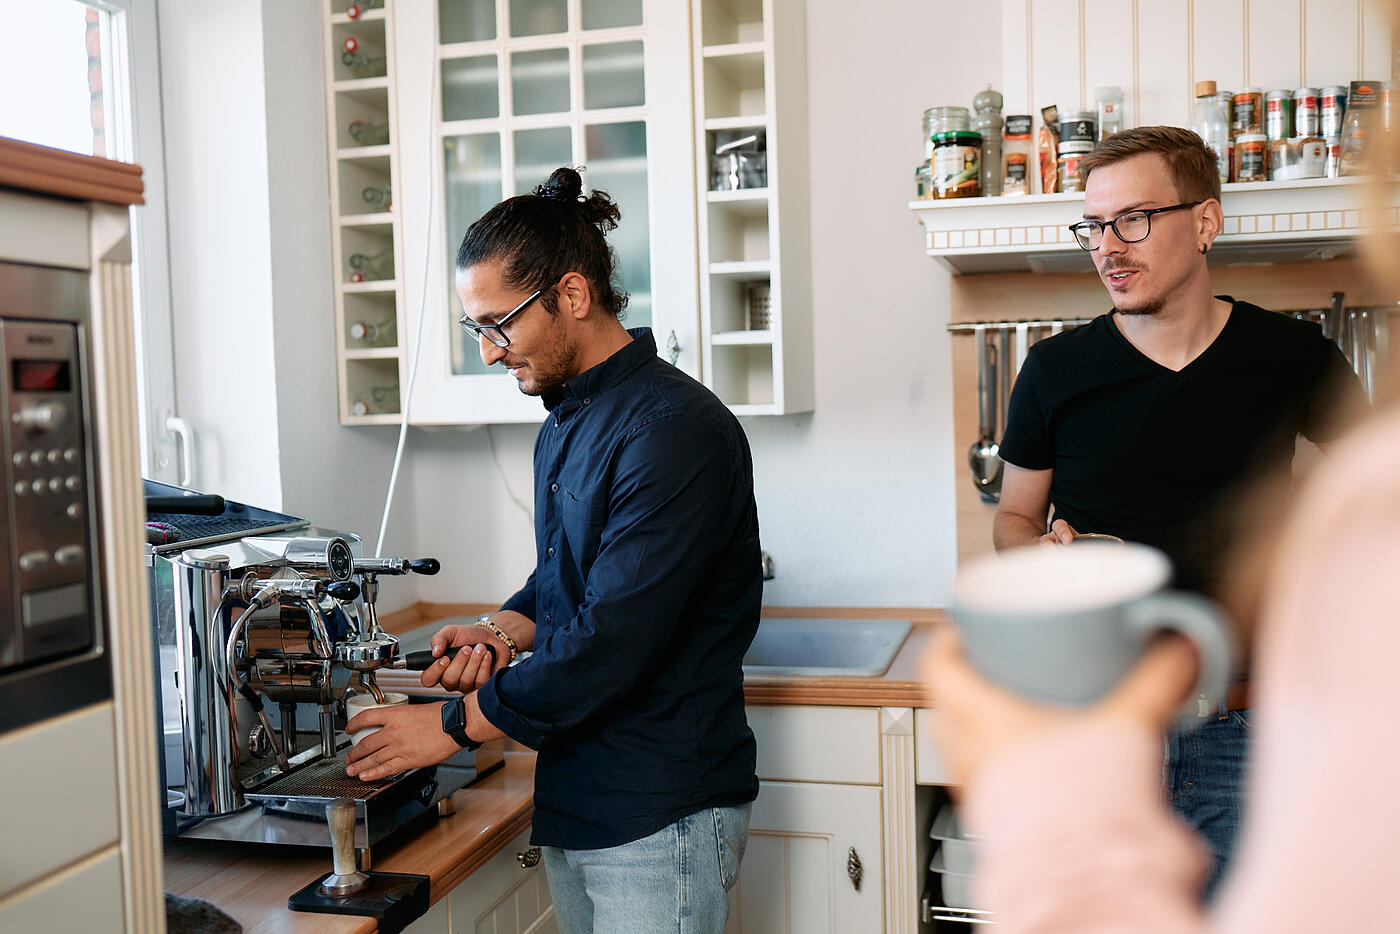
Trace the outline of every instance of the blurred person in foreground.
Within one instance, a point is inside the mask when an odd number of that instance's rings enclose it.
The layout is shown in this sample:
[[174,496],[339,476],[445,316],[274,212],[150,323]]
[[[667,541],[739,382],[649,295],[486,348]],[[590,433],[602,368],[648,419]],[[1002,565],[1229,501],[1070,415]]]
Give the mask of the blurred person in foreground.
[[[977,880],[978,898],[1008,931],[1068,932],[1301,931],[1400,931],[1400,900],[1394,899],[1394,836],[1400,822],[1400,755],[1374,728],[1400,717],[1400,681],[1393,672],[1400,650],[1395,573],[1400,567],[1400,407],[1392,396],[1366,423],[1332,447],[1282,521],[1260,527],[1233,557],[1242,576],[1229,601],[1233,617],[1254,626],[1253,684],[1257,705],[1242,840],[1218,901],[1207,914],[1196,894],[1209,862],[1201,843],[1169,812],[1161,797],[1161,735],[1194,684],[1197,661],[1189,641],[1163,634],[1113,694],[1088,709],[1073,711],[1032,704],[989,683],[969,666],[950,627],[941,633],[923,666],[932,704],[942,713],[940,741],[960,787],[963,824],[983,840]],[[1400,234],[1387,230],[1370,234],[1363,247],[1388,294],[1400,295]],[[1377,203],[1394,204],[1394,178],[1371,189]],[[1374,144],[1396,153],[1394,136]]]

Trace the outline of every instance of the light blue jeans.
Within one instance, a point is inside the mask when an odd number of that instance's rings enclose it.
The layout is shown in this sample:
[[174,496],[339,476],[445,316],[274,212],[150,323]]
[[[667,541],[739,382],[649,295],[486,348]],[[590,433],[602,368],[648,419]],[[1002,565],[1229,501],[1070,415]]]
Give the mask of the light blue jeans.
[[747,841],[751,804],[700,810],[644,838],[615,847],[584,850],[541,847],[560,934],[721,934],[728,916],[728,892],[736,880]]

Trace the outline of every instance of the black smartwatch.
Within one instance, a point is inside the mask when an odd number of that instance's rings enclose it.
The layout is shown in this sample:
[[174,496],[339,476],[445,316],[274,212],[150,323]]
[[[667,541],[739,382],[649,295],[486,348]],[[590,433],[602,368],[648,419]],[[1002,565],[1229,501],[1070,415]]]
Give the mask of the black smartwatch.
[[465,731],[465,698],[459,697],[443,705],[441,714],[443,731],[453,738],[460,746],[469,751],[480,748],[483,743],[472,740]]

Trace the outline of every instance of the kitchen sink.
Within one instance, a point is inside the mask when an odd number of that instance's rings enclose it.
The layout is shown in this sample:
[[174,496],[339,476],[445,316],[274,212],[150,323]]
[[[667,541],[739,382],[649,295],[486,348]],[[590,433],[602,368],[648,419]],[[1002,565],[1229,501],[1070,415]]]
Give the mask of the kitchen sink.
[[743,660],[743,671],[749,675],[802,675],[812,677],[872,677],[882,675],[888,668],[910,631],[911,625],[908,620],[854,619],[765,618],[761,620],[754,640]]

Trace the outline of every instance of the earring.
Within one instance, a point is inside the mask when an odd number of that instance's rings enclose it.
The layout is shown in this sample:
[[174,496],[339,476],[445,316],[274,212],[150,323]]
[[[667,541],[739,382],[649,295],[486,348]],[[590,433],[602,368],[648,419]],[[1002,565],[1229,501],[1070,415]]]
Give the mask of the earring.
[[1203,255],[1208,254],[1209,250],[1209,245],[1202,245],[1198,251]]

